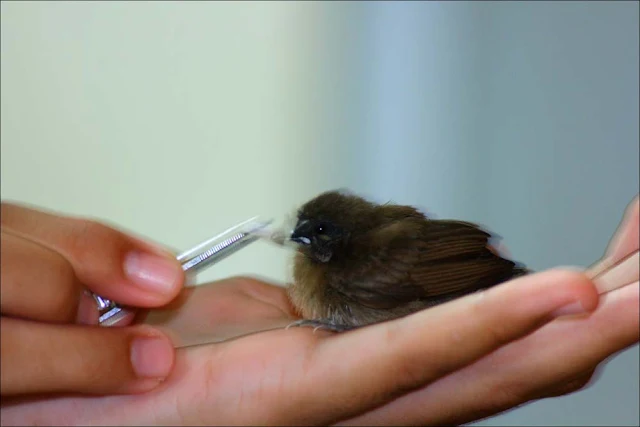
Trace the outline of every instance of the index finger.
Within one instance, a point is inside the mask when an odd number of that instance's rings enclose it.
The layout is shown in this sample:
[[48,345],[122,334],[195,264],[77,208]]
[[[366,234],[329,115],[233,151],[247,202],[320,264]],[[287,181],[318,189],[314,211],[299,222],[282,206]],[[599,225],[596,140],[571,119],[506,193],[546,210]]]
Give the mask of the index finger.
[[2,226],[57,252],[70,262],[79,281],[97,294],[125,305],[144,307],[153,307],[166,304],[180,292],[185,280],[185,275],[179,263],[169,251],[143,241],[116,229],[96,221],[59,215],[22,206],[3,202],[1,206],[1,216]]

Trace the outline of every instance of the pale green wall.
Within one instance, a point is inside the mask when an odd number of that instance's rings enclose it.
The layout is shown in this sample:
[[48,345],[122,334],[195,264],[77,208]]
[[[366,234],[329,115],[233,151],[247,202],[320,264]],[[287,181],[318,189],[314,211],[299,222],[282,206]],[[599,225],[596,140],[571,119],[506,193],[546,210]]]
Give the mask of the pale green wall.
[[[280,216],[323,186],[339,185],[345,168],[340,158],[327,159],[314,136],[322,131],[323,97],[329,83],[318,77],[316,66],[333,61],[325,37],[319,37],[322,16],[315,6],[271,3],[67,2],[2,2],[2,198],[20,200],[63,211],[98,217],[182,250],[243,219],[257,215]],[[285,280],[287,253],[260,242],[203,274],[203,279],[246,273]]]

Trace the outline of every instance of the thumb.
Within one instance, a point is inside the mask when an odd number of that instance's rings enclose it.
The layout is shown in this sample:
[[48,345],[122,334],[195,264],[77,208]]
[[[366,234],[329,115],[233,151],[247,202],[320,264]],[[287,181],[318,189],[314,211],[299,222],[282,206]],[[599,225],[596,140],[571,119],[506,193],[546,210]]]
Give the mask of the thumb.
[[2,374],[0,395],[4,396],[37,393],[61,393],[115,394],[143,392],[155,388],[169,375],[173,367],[175,356],[173,345],[165,335],[148,326],[141,326],[117,328],[105,328],[41,323],[18,319],[2,317],[0,321],[1,329],[1,364]]

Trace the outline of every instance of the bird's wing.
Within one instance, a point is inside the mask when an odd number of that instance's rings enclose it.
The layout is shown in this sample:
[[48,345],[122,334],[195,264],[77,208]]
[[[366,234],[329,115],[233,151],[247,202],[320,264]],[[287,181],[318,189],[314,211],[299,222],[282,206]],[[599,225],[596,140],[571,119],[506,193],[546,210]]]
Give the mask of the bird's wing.
[[358,271],[353,272],[342,287],[341,292],[354,301],[368,307],[382,309],[389,309],[415,301],[445,300],[497,284],[523,273],[523,269],[511,261],[503,258],[492,250],[490,244],[491,234],[470,223],[458,221],[432,220],[423,221],[399,221],[383,228],[369,243],[375,248],[371,253],[376,255]]

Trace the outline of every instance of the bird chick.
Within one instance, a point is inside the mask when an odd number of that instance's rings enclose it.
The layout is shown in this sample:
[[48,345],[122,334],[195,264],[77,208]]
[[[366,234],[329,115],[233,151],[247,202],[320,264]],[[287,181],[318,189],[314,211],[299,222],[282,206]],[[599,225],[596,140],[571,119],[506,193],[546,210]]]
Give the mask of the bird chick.
[[288,287],[288,297],[303,319],[292,324],[296,326],[314,326],[339,332],[402,317],[423,309],[493,286],[530,272],[523,266],[497,254],[490,242],[492,235],[475,224],[463,221],[430,219],[413,207],[393,204],[378,205],[345,191],[328,191],[303,204],[297,213],[297,223],[289,238],[297,244],[293,270],[294,282]]

